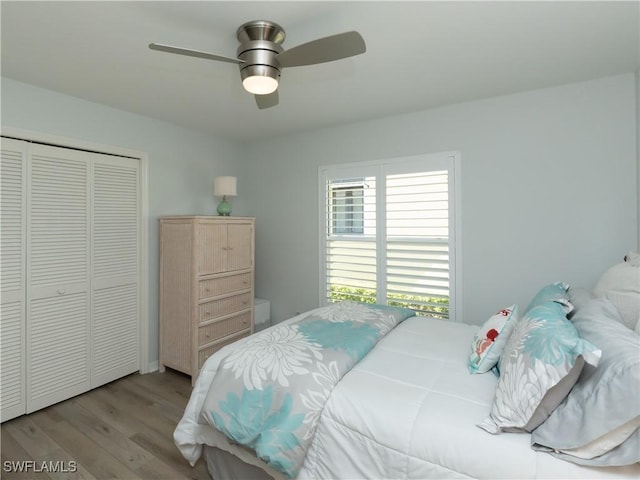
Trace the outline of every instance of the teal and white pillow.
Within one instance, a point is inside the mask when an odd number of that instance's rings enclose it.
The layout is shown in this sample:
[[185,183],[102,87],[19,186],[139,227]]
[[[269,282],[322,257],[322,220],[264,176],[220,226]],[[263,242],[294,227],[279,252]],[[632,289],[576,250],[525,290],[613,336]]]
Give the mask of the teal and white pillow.
[[518,319],[518,308],[515,304],[501,310],[489,318],[480,329],[476,333],[472,342],[468,363],[469,372],[473,374],[481,373],[485,373],[492,369],[497,363],[502,353],[513,328]]
[[533,307],[518,321],[506,345],[500,361],[500,375],[494,400],[489,417],[478,426],[493,434],[503,431],[531,431],[541,424],[562,401],[576,382],[585,362],[595,366],[600,359],[601,351],[588,341],[581,339],[576,328],[567,318],[562,304],[552,301],[547,301]]
[[530,302],[525,311],[526,313],[536,306],[544,304],[545,302],[552,301],[561,305],[565,314],[569,314],[574,308],[570,300],[569,285],[563,282],[554,282],[542,288],[534,297]]

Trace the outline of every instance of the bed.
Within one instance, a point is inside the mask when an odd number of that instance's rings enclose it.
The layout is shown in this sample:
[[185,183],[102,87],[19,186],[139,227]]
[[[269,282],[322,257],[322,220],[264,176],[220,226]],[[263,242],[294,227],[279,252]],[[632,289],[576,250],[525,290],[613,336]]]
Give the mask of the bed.
[[[488,342],[480,326],[420,316],[401,310],[390,324],[383,325],[379,337],[368,340],[371,344],[343,373],[307,372],[305,379],[333,376],[336,383],[324,385],[327,396],[319,398],[316,413],[303,411],[296,417],[309,419],[309,429],[298,435],[309,439],[297,466],[273,460],[273,449],[259,452],[255,442],[232,436],[211,425],[229,426],[239,418],[224,420],[222,411],[207,413],[210,407],[235,405],[240,397],[237,387],[227,387],[218,380],[225,375],[238,381],[266,383],[278,376],[267,371],[237,370],[228,365],[229,359],[247,358],[242,352],[253,351],[250,343],[275,337],[292,328],[299,329],[319,317],[330,317],[334,323],[364,306],[346,302],[307,312],[219,350],[203,367],[183,416],[173,435],[177,446],[192,466],[203,455],[213,478],[296,478],[300,479],[363,478],[423,479],[428,478],[555,478],[640,478],[640,435],[637,427],[640,405],[639,357],[640,337],[627,327],[621,331],[616,324],[607,337],[626,337],[624,359],[612,358],[609,344],[604,349],[578,337],[571,345],[575,355],[566,365],[566,378],[575,377],[558,393],[560,381],[553,379],[554,404],[540,414],[541,404],[535,408],[540,425],[518,423],[501,418],[500,408],[512,400],[521,408],[522,400],[506,399],[498,401],[511,368],[507,352],[515,351],[527,342],[513,340],[522,334],[523,318],[532,317],[537,308],[561,312],[564,330],[569,316],[580,331],[582,319],[574,304],[582,306],[588,321],[611,306],[582,292],[572,299],[568,285],[556,283],[541,289],[519,319],[516,305],[501,310],[483,326],[502,333],[501,355],[477,370],[478,351],[498,345],[495,338]],[[572,428],[562,415],[570,411],[572,395],[595,396],[587,390],[597,381],[604,385],[605,380],[596,378],[598,360],[600,365],[624,361],[631,376],[622,378],[624,394],[600,391],[596,396],[606,402],[613,394],[617,400],[606,408],[617,411],[602,422],[624,423],[627,430],[610,435],[594,434],[608,440],[608,453],[591,460],[568,444],[557,448],[544,443],[544,426],[565,432]],[[282,444],[300,446],[303,441],[287,435]],[[376,315],[391,316],[384,306],[374,306]],[[558,291],[567,293],[565,299],[552,298]],[[507,336],[503,326],[516,324]],[[293,412],[283,425],[291,427]],[[247,413],[236,405],[240,418]],[[550,333],[555,337],[565,335],[557,330]],[[589,435],[576,427],[577,436]],[[608,467],[601,464],[611,454]],[[542,391],[545,401],[551,396]],[[293,369],[307,366],[299,363]],[[625,420],[616,419],[618,412]]]

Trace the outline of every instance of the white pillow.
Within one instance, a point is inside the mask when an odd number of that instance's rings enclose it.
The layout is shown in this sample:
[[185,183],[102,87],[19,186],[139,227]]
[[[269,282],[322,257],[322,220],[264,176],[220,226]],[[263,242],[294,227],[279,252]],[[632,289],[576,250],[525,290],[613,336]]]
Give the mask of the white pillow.
[[626,255],[624,260],[629,263],[633,266],[638,267],[640,266],[640,254],[631,251]]
[[560,452],[580,458],[587,459],[592,459],[602,455],[617,447],[629,438],[640,426],[640,415],[636,417],[596,439],[582,446],[568,449],[559,449]]
[[[579,379],[566,398],[531,435],[532,449],[546,451],[552,455],[579,464],[597,466],[621,466],[640,462],[640,432],[637,428],[640,411],[640,338],[627,329],[614,305],[606,298],[598,298],[591,301],[577,312],[572,321],[580,336],[585,341],[597,342],[602,351],[602,356],[596,368],[590,365],[585,366]],[[605,453],[608,447],[615,447]]]
[[630,253],[626,258],[629,260],[615,265],[605,272],[599,280],[594,290],[595,297],[605,297],[615,305],[625,325],[632,330],[637,329],[640,318],[640,267],[636,266],[637,254]]

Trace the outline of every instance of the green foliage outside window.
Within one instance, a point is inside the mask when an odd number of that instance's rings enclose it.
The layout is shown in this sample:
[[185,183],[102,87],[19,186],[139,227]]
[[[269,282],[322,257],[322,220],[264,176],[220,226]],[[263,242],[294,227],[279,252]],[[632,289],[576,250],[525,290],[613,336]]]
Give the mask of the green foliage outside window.
[[[403,307],[413,309],[417,314],[433,316],[437,318],[449,319],[449,298],[414,296],[406,294],[399,294],[389,293],[387,301],[388,305]],[[374,289],[358,288],[335,285],[330,285],[329,300],[333,302],[348,300],[364,303],[376,303],[376,293]]]

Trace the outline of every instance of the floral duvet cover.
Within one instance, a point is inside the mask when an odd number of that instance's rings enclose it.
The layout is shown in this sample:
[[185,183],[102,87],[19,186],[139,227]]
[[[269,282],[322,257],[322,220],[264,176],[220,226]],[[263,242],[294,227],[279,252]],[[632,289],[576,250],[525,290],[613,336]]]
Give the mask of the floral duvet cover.
[[293,478],[298,474],[314,435],[322,410],[334,387],[347,372],[370,351],[376,343],[402,321],[414,314],[411,310],[387,306],[343,302],[315,310],[292,323],[286,323],[253,335],[241,347],[234,350],[222,360],[204,401],[200,416],[235,443],[254,450],[257,456],[271,467],[282,472],[286,477]]

